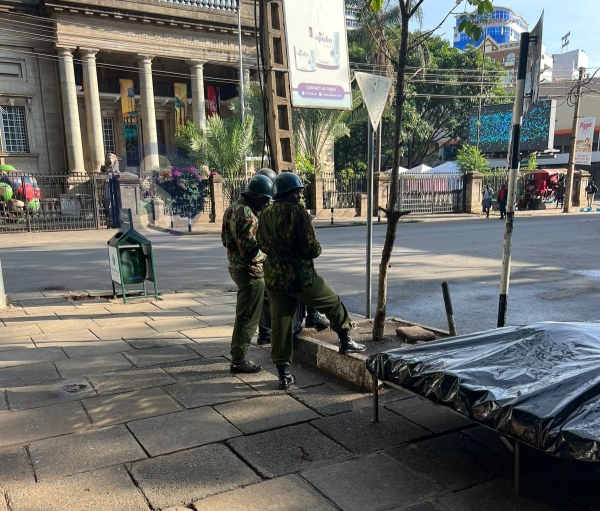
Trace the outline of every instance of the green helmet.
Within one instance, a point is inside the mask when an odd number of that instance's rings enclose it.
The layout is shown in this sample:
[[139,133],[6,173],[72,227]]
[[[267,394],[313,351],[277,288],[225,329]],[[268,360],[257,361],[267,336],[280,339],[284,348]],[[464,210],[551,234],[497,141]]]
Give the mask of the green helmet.
[[273,194],[273,182],[267,177],[263,175],[255,175],[248,183],[244,191],[245,192],[249,192],[255,195],[272,198]]
[[291,172],[283,172],[278,174],[274,181],[273,186],[274,197],[276,198],[292,190],[305,188],[301,181],[297,175]]
[[267,177],[272,181],[274,181],[277,175],[274,171],[268,168],[263,168],[259,170],[258,170],[255,175],[262,175]]

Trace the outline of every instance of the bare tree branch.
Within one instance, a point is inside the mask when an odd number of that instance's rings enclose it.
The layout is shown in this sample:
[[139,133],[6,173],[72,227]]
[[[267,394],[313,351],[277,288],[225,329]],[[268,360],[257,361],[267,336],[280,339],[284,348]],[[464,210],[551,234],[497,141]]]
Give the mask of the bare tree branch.
[[449,11],[439,24],[433,29],[429,31],[424,34],[419,38],[409,47],[409,51],[410,51],[421,45],[424,42],[436,32],[443,24],[447,20],[450,15],[454,14],[458,4]]

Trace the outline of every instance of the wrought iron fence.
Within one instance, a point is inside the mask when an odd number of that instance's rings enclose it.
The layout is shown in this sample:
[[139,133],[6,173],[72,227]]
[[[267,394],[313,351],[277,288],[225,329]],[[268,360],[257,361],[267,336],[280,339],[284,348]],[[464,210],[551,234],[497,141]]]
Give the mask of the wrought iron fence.
[[238,199],[245,188],[247,182],[245,176],[240,177],[230,178],[223,178],[222,186],[223,208],[224,209],[228,208],[227,207]]
[[0,232],[23,232],[92,229],[106,226],[107,218],[103,198],[106,176],[99,174],[76,173],[65,175],[34,175],[17,171],[13,172],[0,172],[0,195]]
[[458,213],[463,211],[464,176],[460,174],[414,174],[404,173],[399,176],[402,193],[402,210],[417,213]]
[[[494,199],[498,201],[498,193],[502,185],[505,184],[508,186],[509,176],[509,172],[505,168],[497,169],[491,172],[483,174],[483,185],[484,190],[489,184],[494,192]],[[525,188],[524,172],[520,172],[518,177],[517,186],[517,190],[520,196],[524,196]]]
[[325,208],[356,208],[356,198],[358,193],[366,193],[367,189],[367,179],[365,174],[359,174],[337,173],[335,175],[324,179],[323,186],[323,203]]

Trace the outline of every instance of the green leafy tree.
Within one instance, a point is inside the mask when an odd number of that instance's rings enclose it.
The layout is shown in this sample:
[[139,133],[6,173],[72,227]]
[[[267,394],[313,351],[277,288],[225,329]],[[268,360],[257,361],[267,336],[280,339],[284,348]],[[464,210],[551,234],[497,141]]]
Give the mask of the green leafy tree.
[[252,144],[253,134],[253,119],[252,115],[246,115],[244,121],[238,118],[232,118],[224,119],[216,115],[207,119],[205,132],[192,122],[188,122],[186,126],[178,128],[174,141],[177,146],[183,149],[196,161],[197,165],[208,164],[211,171],[216,171],[225,178],[232,179],[240,177],[246,156]]
[[538,166],[537,161],[537,156],[535,152],[529,155],[529,160],[527,165],[523,167],[523,170],[528,171],[533,171],[537,170]]
[[465,145],[458,149],[457,154],[456,162],[461,172],[466,173],[478,172],[485,173],[491,172],[493,169],[490,168],[488,162],[481,152],[474,146],[469,145]]

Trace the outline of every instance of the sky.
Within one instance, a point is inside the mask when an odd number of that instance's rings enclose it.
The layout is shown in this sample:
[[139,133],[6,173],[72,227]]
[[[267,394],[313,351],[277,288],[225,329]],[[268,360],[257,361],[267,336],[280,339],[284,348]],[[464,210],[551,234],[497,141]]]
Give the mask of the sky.
[[[570,31],[571,35],[568,50],[583,49],[589,57],[588,68],[600,68],[600,31],[597,26],[600,15],[600,0],[493,0],[494,7],[507,7],[525,18],[532,30],[544,10],[544,25],[543,40],[548,54],[559,53],[561,49],[561,38]],[[423,29],[432,29],[438,25],[445,15],[455,4],[455,0],[425,0],[423,4]],[[455,22],[454,16],[451,16],[436,33],[452,41]],[[465,8],[461,5],[455,12],[463,12]]]

